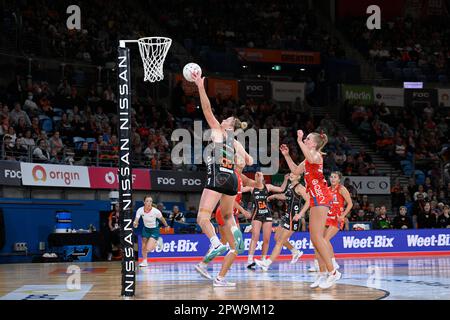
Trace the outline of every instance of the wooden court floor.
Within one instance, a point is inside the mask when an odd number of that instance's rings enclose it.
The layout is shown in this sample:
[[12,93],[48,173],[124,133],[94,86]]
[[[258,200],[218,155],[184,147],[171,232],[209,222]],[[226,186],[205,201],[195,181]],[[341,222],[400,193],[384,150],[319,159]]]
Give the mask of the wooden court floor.
[[[343,277],[334,287],[325,290],[308,288],[317,275],[307,272],[312,260],[301,259],[295,265],[285,261],[275,262],[267,273],[261,270],[249,271],[244,261],[235,263],[227,276],[228,280],[238,283],[234,288],[214,288],[211,281],[202,277],[195,271],[193,262],[178,262],[174,263],[150,262],[148,268],[139,268],[136,272],[136,294],[135,299],[140,300],[366,300],[379,299],[396,300],[409,299],[450,300],[450,256],[426,256],[428,257],[368,258],[352,258],[338,259]],[[121,300],[121,262],[96,262],[71,264],[62,263],[46,264],[0,264],[0,300]],[[73,275],[66,272],[68,267],[79,268],[79,287],[73,288]],[[221,267],[220,263],[213,263],[208,270],[212,276],[216,275]]]
[[[274,269],[267,272],[259,270],[253,271],[247,270],[244,263],[235,264],[229,274],[229,280],[237,283],[236,288],[214,288],[211,281],[201,277],[194,269],[194,263],[150,263],[148,268],[139,268],[136,273],[136,299],[153,300],[163,300],[167,299],[176,300],[226,300],[230,299],[247,300],[315,300],[326,299],[363,300],[381,299],[387,296],[387,291],[362,285],[340,283],[329,289],[310,289],[309,286],[314,279],[314,275],[308,274],[305,268],[310,265],[303,261],[295,266],[291,265],[287,262],[274,263]],[[97,300],[115,300],[121,299],[120,293],[121,287],[121,267],[120,262],[96,262],[94,263],[79,263],[75,264],[80,268],[80,281],[81,289],[72,289],[66,285],[70,275],[66,273],[67,269],[71,264],[62,263],[46,264],[8,264],[0,265],[0,299],[6,300],[15,299],[36,299],[69,300],[74,299]],[[210,271],[213,275],[218,273],[221,264],[214,264]]]

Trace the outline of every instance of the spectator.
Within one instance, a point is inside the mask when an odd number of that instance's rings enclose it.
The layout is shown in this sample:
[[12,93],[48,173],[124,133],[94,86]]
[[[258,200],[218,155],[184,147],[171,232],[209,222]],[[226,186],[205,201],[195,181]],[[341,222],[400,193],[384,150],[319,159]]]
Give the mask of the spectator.
[[109,121],[108,117],[107,116],[103,111],[103,108],[100,106],[97,107],[97,111],[95,114],[95,121],[98,127],[100,127],[104,121],[105,122],[108,123]]
[[179,210],[178,206],[174,206],[173,209],[172,213],[171,213],[169,218],[171,221],[170,225],[173,229],[173,225],[175,221],[182,223],[186,222],[185,221],[185,218],[183,213],[180,211]]
[[65,157],[63,160],[63,163],[69,165],[74,165],[75,160],[74,159],[75,154],[72,148],[66,148]]
[[423,208],[419,212],[417,219],[418,229],[423,229],[436,228],[437,218],[434,212],[431,211],[431,206],[430,202],[426,202]]
[[161,162],[158,158],[158,156],[156,153],[151,160],[151,164],[150,165],[153,171],[154,170],[160,170],[161,168]]
[[387,211],[385,206],[384,205],[380,207],[380,209],[379,214],[374,218],[373,223],[373,229],[390,229],[391,227],[391,222],[387,215]]
[[109,84],[103,94],[103,98],[105,101],[116,102],[115,95],[113,91],[111,86]]
[[346,187],[350,194],[357,194],[357,190],[356,189],[351,183],[349,178],[346,178],[344,181],[344,186]]
[[[415,194],[418,190],[417,186],[415,182],[415,178],[411,177],[413,178],[409,178],[408,183],[408,190],[410,194],[411,195],[415,195]],[[414,200],[416,200],[416,197],[414,197]]]
[[5,160],[10,160],[14,161],[16,160],[15,155],[15,145],[12,141],[12,137],[8,134],[6,134],[3,138],[3,156]]
[[63,113],[60,121],[56,129],[56,130],[60,132],[60,134],[64,139],[64,137],[68,138],[69,137],[73,137],[74,132],[73,129],[72,125],[69,121],[67,113]]
[[26,145],[24,145],[24,139],[22,138],[20,138],[16,140],[15,148],[14,152],[15,160],[23,162],[27,162],[28,160],[28,149]]
[[109,237],[110,241],[110,246],[108,256],[108,261],[114,256],[115,260],[121,257],[120,241],[120,208],[119,203],[114,204],[114,210],[110,214],[108,218]]
[[64,146],[64,145],[60,137],[60,135],[59,131],[55,131],[55,132],[51,138],[50,139],[50,147],[52,151],[55,150],[56,150],[57,153],[59,153],[63,150]]
[[374,203],[370,203],[367,210],[365,212],[367,219],[367,220],[372,221],[375,217],[375,207]]
[[50,154],[48,150],[48,146],[46,140],[42,139],[41,138],[38,142],[38,146],[34,149],[33,154],[33,158],[35,162],[42,163],[47,163],[49,162],[51,158]]
[[398,214],[394,219],[393,221],[393,225],[394,229],[410,229],[413,227],[411,219],[407,216],[407,209],[405,206],[401,206]]
[[438,227],[443,228],[450,228],[450,207],[449,205],[445,205],[442,213],[438,218]]
[[63,160],[61,154],[55,149],[51,149],[50,154],[50,159],[49,163],[56,164],[62,164],[63,162]]
[[426,177],[425,180],[425,185],[424,183],[423,188],[424,192],[428,192],[429,190],[433,190],[434,188],[434,186],[432,184],[431,179],[430,177]]
[[157,154],[157,151],[156,151],[154,142],[150,142],[147,147],[143,152],[147,159],[150,160]]
[[370,206],[368,199],[368,196],[367,195],[363,195],[362,200],[360,206],[361,204],[361,209],[363,209],[366,213],[369,209],[369,205]]
[[364,210],[361,209],[359,203],[355,202],[350,215],[349,220],[351,222],[355,222],[368,221],[366,216]]
[[29,131],[30,126],[28,125],[27,124],[23,116],[18,119],[18,123],[15,127],[15,131],[17,135],[21,135],[23,136],[28,129]]
[[70,96],[71,92],[71,85],[69,84],[67,79],[63,79],[63,80],[57,88],[57,91],[59,95],[63,97],[67,97]]
[[20,117],[23,117],[27,125],[30,126],[31,124],[30,118],[29,117],[26,112],[21,109],[21,106],[19,102],[17,102],[14,104],[14,108],[10,113],[10,121],[12,126],[16,126],[18,123]]
[[424,189],[423,185],[419,185],[418,187],[418,191],[414,193],[414,200],[417,200],[418,199],[418,195],[421,194],[423,195],[423,199],[432,200],[430,199],[426,199],[428,198],[428,194],[424,191]]
[[161,202],[159,202],[156,207],[159,211],[163,213],[165,209],[165,207],[163,203]]
[[11,141],[14,145],[15,144],[17,137],[14,127],[9,127],[7,133],[9,137],[10,135]]
[[32,137],[32,134],[30,129],[28,129],[25,133],[23,138],[22,139],[22,143],[23,147],[28,149],[30,147],[34,147],[35,145],[35,141]]
[[83,142],[81,149],[78,149],[75,151],[74,162],[75,165],[88,166],[92,165],[93,156],[93,152],[89,149],[89,145],[87,142]]
[[404,191],[400,184],[400,180],[396,178],[394,185],[391,189],[391,198],[392,206],[393,210],[400,207],[400,206],[405,204],[406,199],[405,198]]

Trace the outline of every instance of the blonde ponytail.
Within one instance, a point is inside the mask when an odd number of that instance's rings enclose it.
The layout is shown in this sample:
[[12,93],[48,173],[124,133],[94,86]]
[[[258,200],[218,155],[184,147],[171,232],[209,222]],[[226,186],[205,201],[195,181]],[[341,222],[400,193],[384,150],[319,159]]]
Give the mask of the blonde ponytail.
[[235,122],[234,126],[235,130],[241,129],[244,130],[248,127],[248,123],[246,122],[242,122],[237,118],[235,118]]
[[316,150],[317,149],[322,155],[326,155],[326,153],[322,152],[322,150],[328,142],[328,138],[326,134],[322,132],[320,133],[313,133],[313,135],[317,144]]

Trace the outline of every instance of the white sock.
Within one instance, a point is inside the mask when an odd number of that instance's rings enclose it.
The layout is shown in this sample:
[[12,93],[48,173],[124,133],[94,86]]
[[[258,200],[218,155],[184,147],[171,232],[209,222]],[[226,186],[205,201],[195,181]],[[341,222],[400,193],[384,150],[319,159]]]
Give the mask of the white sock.
[[271,265],[273,261],[272,261],[270,258],[266,260],[266,263],[269,265]]
[[268,256],[264,255],[262,256],[262,260],[266,260],[266,257]]
[[214,248],[216,248],[220,246],[222,244],[216,235],[210,238],[210,242]]
[[291,251],[292,254],[295,254],[299,252],[299,250],[294,247]]
[[200,263],[201,266],[206,268],[208,265],[208,264],[202,261]]
[[315,259],[314,261],[314,265],[318,270],[319,268],[319,263],[317,259]]
[[248,255],[248,262],[249,264],[253,262],[253,255]]
[[239,228],[238,227],[233,225],[231,228],[231,232],[234,233],[234,232],[239,230]]

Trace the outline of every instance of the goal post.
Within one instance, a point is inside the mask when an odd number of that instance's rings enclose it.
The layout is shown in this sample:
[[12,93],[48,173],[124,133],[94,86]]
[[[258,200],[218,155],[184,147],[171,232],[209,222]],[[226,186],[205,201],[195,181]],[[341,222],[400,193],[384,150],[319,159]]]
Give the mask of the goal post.
[[128,43],[138,42],[141,56],[144,68],[144,81],[155,82],[164,79],[163,68],[164,61],[172,41],[170,38],[160,37],[148,37],[135,40],[120,40],[118,48],[117,72],[118,80],[118,93],[117,112],[119,117],[118,126],[119,149],[118,172],[120,216],[120,236],[122,252],[122,263],[121,294],[124,297],[131,297],[135,296],[136,278],[135,274],[136,266],[134,252],[133,225],[132,172],[131,123],[131,78],[130,49],[125,45]]

